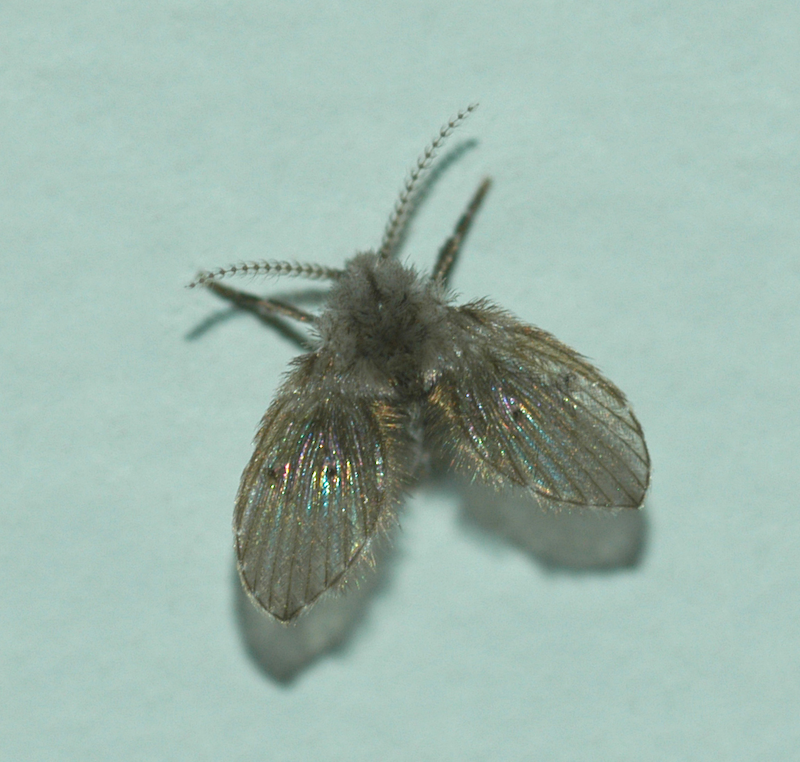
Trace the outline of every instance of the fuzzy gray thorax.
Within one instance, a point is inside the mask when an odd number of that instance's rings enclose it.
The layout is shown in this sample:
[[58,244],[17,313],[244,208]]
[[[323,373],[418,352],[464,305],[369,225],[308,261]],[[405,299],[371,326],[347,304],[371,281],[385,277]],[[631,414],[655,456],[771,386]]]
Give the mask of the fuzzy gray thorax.
[[443,286],[390,258],[380,258],[372,252],[358,255],[348,262],[344,273],[331,289],[326,308],[320,318],[319,328],[322,340],[319,351],[321,358],[332,362],[334,370],[343,378],[367,389],[383,388],[412,393],[420,391],[429,375],[441,367],[452,345],[448,298]]

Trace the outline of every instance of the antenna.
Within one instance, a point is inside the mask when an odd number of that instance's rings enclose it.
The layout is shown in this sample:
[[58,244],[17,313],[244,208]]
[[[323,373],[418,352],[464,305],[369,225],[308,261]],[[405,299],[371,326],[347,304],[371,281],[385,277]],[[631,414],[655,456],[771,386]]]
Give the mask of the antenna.
[[411,170],[406,180],[387,223],[380,248],[378,252],[380,258],[386,258],[391,255],[395,247],[414,204],[415,194],[419,187],[419,179],[430,167],[437,156],[437,152],[456,128],[478,107],[478,102],[469,105],[441,127],[438,134],[418,158],[415,165]]

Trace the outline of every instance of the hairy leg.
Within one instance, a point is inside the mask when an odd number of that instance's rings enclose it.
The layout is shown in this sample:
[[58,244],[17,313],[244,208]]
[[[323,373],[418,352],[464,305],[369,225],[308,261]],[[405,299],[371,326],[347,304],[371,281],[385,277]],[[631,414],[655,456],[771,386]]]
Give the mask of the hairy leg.
[[466,210],[458,221],[453,233],[447,240],[441,248],[432,275],[433,279],[446,282],[464,239],[479,208],[491,184],[491,178],[485,178],[482,182],[473,196]]
[[210,281],[204,284],[209,289],[218,295],[230,301],[238,306],[248,310],[262,317],[271,317],[280,316],[306,323],[311,323],[315,321],[314,316],[292,305],[276,300],[268,299],[231,288],[215,281]]

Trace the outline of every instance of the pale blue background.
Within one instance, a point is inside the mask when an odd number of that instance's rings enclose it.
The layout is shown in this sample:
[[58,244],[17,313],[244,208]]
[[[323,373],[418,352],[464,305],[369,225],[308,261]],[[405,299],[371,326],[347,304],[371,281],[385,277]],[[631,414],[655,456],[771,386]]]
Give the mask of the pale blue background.
[[[796,2],[302,2],[6,2],[0,3],[0,406],[0,760],[790,760],[800,747],[800,564],[798,350],[800,271],[800,8]],[[182,288],[198,268],[263,257],[306,259],[332,265],[377,242],[405,171],[443,120],[474,99],[482,103],[459,136],[479,141],[444,173],[416,220],[404,254],[428,264],[480,178],[490,172],[496,181],[455,274],[454,285],[466,298],[489,295],[593,358],[629,395],[645,428],[654,464],[646,546],[638,567],[606,574],[550,572],[527,555],[463,524],[450,491],[425,489],[410,500],[387,579],[345,647],[312,663],[289,683],[277,682],[250,658],[237,614],[229,524],[233,497],[255,427],[295,349],[249,317],[226,319],[187,341],[222,306],[208,294]]]

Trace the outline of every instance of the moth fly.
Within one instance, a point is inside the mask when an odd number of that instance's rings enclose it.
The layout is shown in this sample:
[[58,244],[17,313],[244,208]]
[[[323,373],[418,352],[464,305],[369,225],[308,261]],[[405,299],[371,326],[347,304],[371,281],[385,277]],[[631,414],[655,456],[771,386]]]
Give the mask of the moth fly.
[[[640,508],[648,487],[650,462],[642,430],[622,392],[581,356],[542,330],[525,324],[485,299],[456,306],[447,281],[468,230],[491,184],[484,178],[440,252],[430,275],[398,262],[395,252],[421,187],[420,180],[453,130],[477,107],[473,104],[446,123],[416,162],[391,213],[379,249],[358,253],[340,269],[289,262],[258,261],[201,272],[189,286],[205,286],[220,296],[266,317],[291,319],[310,326],[314,349],[294,360],[284,382],[262,420],[255,439],[255,451],[242,476],[233,521],[239,574],[250,599],[278,620],[289,623],[327,590],[342,585],[359,560],[367,558],[374,538],[395,520],[403,495],[415,482],[421,453],[430,452],[456,471],[499,490],[521,490],[550,503],[611,508]],[[241,273],[302,276],[331,282],[323,310],[314,315],[289,303],[234,290],[219,281]]]

